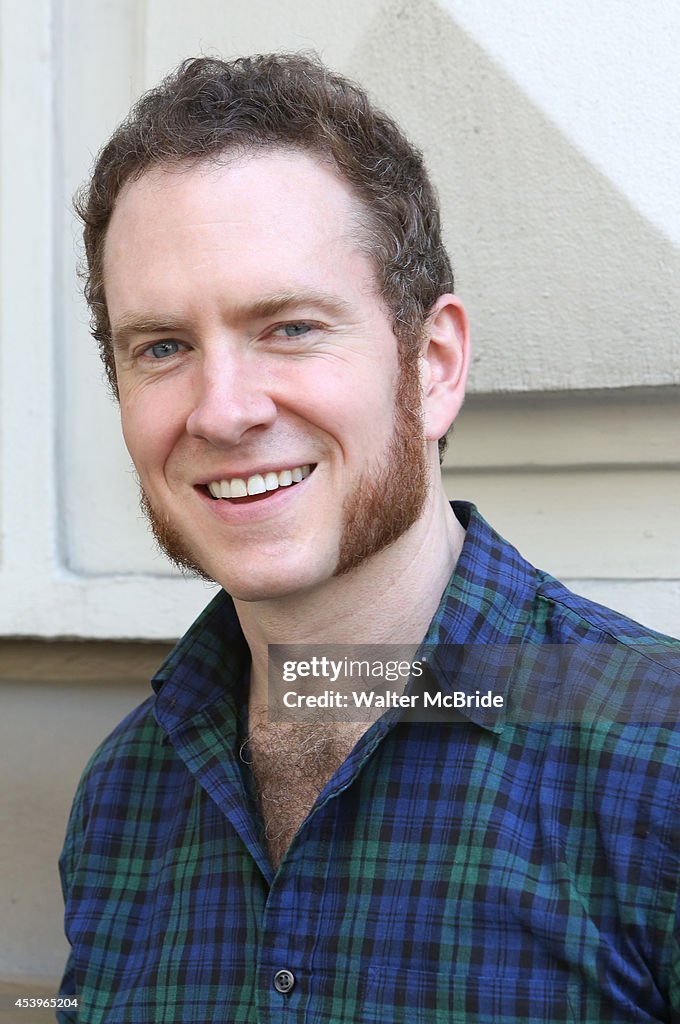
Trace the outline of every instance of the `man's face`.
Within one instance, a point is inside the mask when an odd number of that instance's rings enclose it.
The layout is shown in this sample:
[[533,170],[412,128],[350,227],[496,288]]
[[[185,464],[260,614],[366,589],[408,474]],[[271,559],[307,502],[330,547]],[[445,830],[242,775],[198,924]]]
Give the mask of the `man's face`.
[[242,601],[281,597],[313,587],[356,566],[404,533],[421,514],[427,478],[417,365],[401,366],[389,317],[377,296],[374,271],[351,234],[360,212],[348,188],[332,171],[305,155],[276,151],[227,164],[154,170],[127,187],[118,200],[107,235],[104,264],[105,289],[112,328],[124,435],[141,480],[145,506],[157,536],[176,562],[196,567]]

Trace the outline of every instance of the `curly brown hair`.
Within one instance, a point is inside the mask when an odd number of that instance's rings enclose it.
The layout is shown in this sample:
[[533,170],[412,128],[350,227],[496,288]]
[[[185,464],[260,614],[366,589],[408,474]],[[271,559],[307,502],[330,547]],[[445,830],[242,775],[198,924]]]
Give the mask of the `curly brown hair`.
[[207,57],[187,59],[157,87],[144,94],[98,154],[92,175],[76,197],[75,208],[84,225],[85,264],[82,271],[92,327],[114,395],[117,390],[103,275],[103,255],[107,228],[121,188],[155,165],[218,160],[226,153],[241,154],[272,147],[295,148],[332,163],[353,189],[365,218],[360,243],[375,267],[379,291],[393,321],[393,331],[404,349],[415,347],[430,309],[440,295],[454,289],[451,264],[442,243],[438,199],[424,167],[421,153],[412,146],[392,119],[372,106],[363,88],[326,68],[316,57],[295,53],[251,56],[229,62]]

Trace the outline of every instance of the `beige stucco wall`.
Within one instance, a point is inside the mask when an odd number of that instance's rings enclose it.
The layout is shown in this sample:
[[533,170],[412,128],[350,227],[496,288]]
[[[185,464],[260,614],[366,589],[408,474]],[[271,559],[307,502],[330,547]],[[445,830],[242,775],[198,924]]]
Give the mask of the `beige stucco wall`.
[[[210,595],[203,584],[175,578],[154,551],[136,509],[136,487],[119,435],[116,408],[107,400],[75,279],[75,234],[69,197],[88,169],[93,153],[135,96],[184,56],[202,51],[233,56],[254,50],[316,48],[329,63],[362,81],[423,147],[440,193],[460,294],[469,308],[475,347],[470,399],[457,426],[445,470],[449,494],[476,500],[486,515],[533,560],[599,599],[665,631],[680,633],[680,322],[679,257],[680,75],[680,9],[673,1],[653,0],[632,20],[628,0],[560,4],[499,0],[285,0],[226,5],[220,0],[33,0],[0,2],[0,635],[163,638],[179,635]],[[55,860],[75,779],[90,750],[145,688],[108,677],[96,685],[82,676],[29,683],[5,671],[2,687],[3,826],[0,855],[2,913],[0,975],[53,978],[63,959]]]
[[[522,498],[522,512],[509,523],[519,547],[587,590],[593,585],[606,602],[628,597],[649,623],[670,631],[680,618],[680,537],[677,415],[680,388],[679,191],[677,183],[680,83],[674,69],[680,22],[678,5],[655,0],[632,26],[626,0],[558,5],[467,0],[267,2],[260,0],[226,9],[219,2],[34,0],[20,10],[3,0],[1,129],[2,303],[0,314],[2,481],[0,580],[0,633],[163,638],[178,634],[208,597],[204,585],[174,577],[154,549],[137,509],[136,483],[120,437],[116,408],[106,397],[74,271],[77,242],[69,197],[86,174],[94,152],[136,95],[187,54],[216,51],[227,56],[275,48],[316,48],[329,63],[361,80],[423,148],[442,198],[446,234],[456,267],[459,293],[470,310],[474,348],[470,394],[495,398],[482,406],[484,438],[511,437],[519,408],[530,422],[534,396],[554,396],[553,406],[542,403],[541,433],[546,454],[530,481],[515,459],[501,482],[499,460],[472,476],[465,421],[479,423],[479,415],[466,409],[448,467],[450,492],[478,500],[490,518],[504,515],[508,504]],[[534,547],[535,534],[552,506],[539,508],[549,474],[575,462],[593,474],[611,457],[627,477],[582,490],[581,517],[601,522],[620,517],[620,492],[644,493],[666,550],[661,577],[642,525],[612,531],[604,561],[596,529],[556,529],[550,546]],[[655,438],[655,466],[665,467],[653,479],[616,424],[632,424],[634,436],[650,438],[655,428],[646,411],[658,398],[667,428]],[[604,463],[582,427],[583,395],[594,416],[608,417],[612,443]],[[25,501],[26,480],[39,489],[40,501]],[[465,463],[467,476],[461,482],[453,470]],[[153,621],[142,613],[153,604]]]
[[[0,1021],[17,1022],[25,1019],[25,1014],[6,1005],[9,991],[14,996],[49,995],[69,951],[61,924],[63,908],[57,865],[72,797],[78,778],[95,747],[129,711],[150,694],[148,680],[168,648],[149,644],[133,645],[15,642],[0,639],[0,776],[3,785],[0,806]],[[37,1020],[50,1018],[44,1013]]]

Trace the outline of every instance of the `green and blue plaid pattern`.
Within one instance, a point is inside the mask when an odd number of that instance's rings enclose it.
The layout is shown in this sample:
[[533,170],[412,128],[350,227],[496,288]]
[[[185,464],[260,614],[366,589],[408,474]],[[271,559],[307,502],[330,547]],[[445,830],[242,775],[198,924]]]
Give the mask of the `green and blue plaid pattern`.
[[[246,768],[238,757],[248,653],[229,597],[220,593],[177,646],[154,679],[155,695],[127,718],[94,754],[78,789],[60,864],[72,952],[61,993],[78,995],[79,1011],[57,1014],[62,1024],[241,1024],[396,1024],[680,1021],[680,953],[676,931],[680,877],[680,728],[676,720],[490,721],[472,711],[464,721],[416,722],[389,713],[371,726],[325,788],[275,874],[266,854]],[[678,693],[680,646],[572,594],[557,581],[530,566],[466,503],[454,503],[455,514],[467,528],[466,545],[423,644],[437,685],[449,690],[456,682],[439,652],[467,645],[592,644],[599,656],[591,687],[606,693],[628,652],[644,664],[644,686]],[[293,985],[284,993],[274,979],[280,970],[291,971]]]

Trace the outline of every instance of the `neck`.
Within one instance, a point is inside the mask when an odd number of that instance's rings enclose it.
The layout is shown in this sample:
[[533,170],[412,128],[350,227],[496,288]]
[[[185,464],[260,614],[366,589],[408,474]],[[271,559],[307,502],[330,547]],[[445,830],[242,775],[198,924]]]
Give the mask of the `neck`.
[[285,598],[255,602],[235,601],[235,607],[252,656],[251,697],[264,700],[267,688],[267,652],[269,644],[309,643],[314,644],[390,644],[417,645],[423,639],[460,554],[465,534],[450,508],[442,488],[428,500],[420,518],[401,538],[345,575],[329,579],[321,587]]

